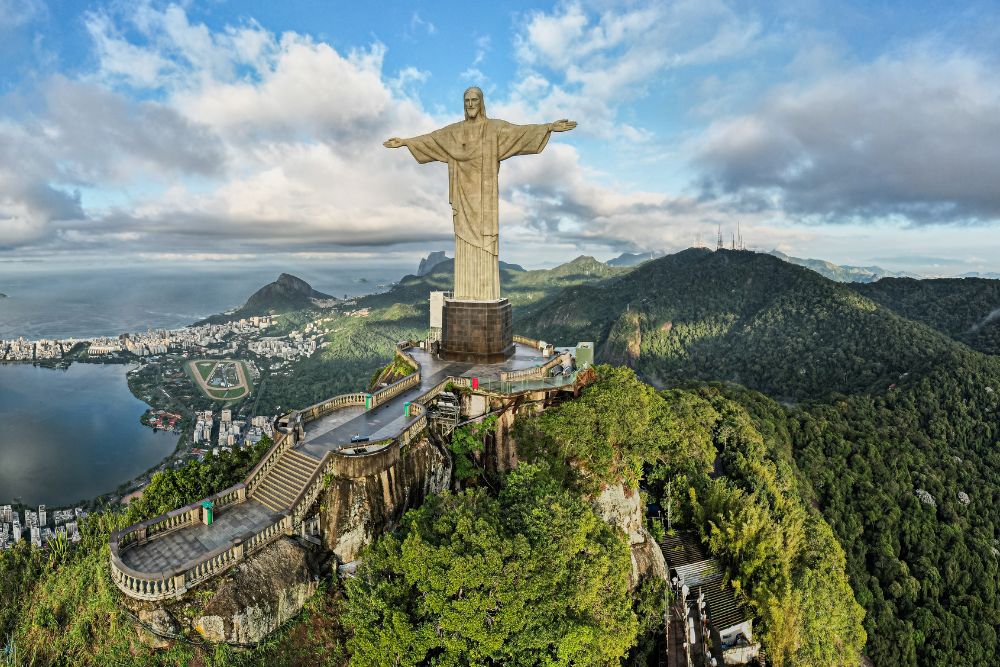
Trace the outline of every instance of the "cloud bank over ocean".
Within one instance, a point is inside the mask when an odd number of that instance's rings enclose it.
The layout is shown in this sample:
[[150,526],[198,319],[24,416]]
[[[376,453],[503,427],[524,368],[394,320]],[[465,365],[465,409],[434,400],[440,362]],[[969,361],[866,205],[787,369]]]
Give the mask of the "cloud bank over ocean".
[[[996,68],[997,19],[973,5],[957,18],[900,28],[885,44],[846,29],[857,18],[843,8],[823,22],[824,8],[779,10],[718,2],[631,3],[622,7],[573,2],[509,14],[489,32],[469,33],[461,19],[411,12],[396,33],[369,18],[370,31],[351,30],[351,39],[325,31],[269,27],[279,19],[222,8],[213,13],[169,3],[102,4],[60,21],[42,3],[8,2],[0,30],[10,42],[34,44],[3,73],[0,103],[0,261],[26,257],[170,256],[184,253],[246,257],[300,254],[332,258],[351,251],[415,253],[452,237],[445,168],[417,168],[407,154],[381,148],[384,138],[418,134],[460,118],[460,90],[472,82],[484,87],[489,115],[517,122],[548,122],[565,116],[580,121],[578,133],[557,136],[543,155],[502,165],[501,233],[507,258],[528,263],[571,257],[583,251],[606,256],[627,250],[675,250],[739,226],[754,247],[861,264],[879,248],[892,247],[900,268],[928,271],[919,259],[930,251],[964,270],[994,270],[983,248],[1000,249],[1000,189],[1000,69]],[[446,66],[431,52],[458,34],[468,56]],[[76,36],[75,47],[58,48],[60,30]],[[961,50],[953,46],[956,33],[967,37]]]

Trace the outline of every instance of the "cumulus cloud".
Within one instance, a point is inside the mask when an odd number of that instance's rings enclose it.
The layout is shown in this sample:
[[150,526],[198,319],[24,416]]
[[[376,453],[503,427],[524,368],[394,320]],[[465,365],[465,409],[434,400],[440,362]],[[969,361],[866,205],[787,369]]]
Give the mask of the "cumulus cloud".
[[41,0],[0,0],[0,37],[47,15],[47,8]]
[[696,144],[697,164],[705,169],[707,191],[751,201],[764,202],[788,214],[826,222],[877,221],[892,218],[918,224],[980,222],[1000,219],[1000,191],[997,187],[1000,157],[1000,78],[994,70],[965,55],[939,57],[922,51],[849,68],[806,84],[782,86],[772,91],[755,112],[717,121]]
[[519,122],[538,115],[555,118],[570,114],[588,121],[581,129],[600,137],[622,137],[638,141],[650,138],[649,130],[620,120],[618,110],[647,94],[652,79],[672,69],[725,61],[749,52],[761,28],[755,16],[743,16],[719,0],[681,0],[677,2],[642,2],[611,8],[601,4],[591,7],[579,2],[562,3],[551,12],[529,12],[515,40],[515,52],[522,69],[519,81],[499,108]]
[[[714,238],[718,224],[735,227],[735,215],[722,203],[687,195],[672,195],[661,192],[639,191],[602,184],[605,175],[592,172],[582,165],[578,151],[570,145],[550,143],[542,155],[505,161],[501,169],[501,213],[511,239],[527,243],[544,243],[596,247],[602,245],[620,250],[675,250],[688,247],[700,239],[706,242]],[[768,214],[742,214],[741,219],[746,229],[753,227],[755,242],[760,244],[777,243],[781,238],[789,239],[789,232],[772,229],[767,224]]]

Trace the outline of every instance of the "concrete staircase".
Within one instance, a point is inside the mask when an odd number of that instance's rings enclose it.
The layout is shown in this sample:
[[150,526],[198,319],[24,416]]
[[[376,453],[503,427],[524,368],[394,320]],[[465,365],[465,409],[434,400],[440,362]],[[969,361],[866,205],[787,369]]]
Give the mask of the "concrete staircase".
[[286,450],[268,472],[263,481],[254,488],[249,497],[276,512],[290,509],[294,501],[320,465],[320,461],[294,450]]

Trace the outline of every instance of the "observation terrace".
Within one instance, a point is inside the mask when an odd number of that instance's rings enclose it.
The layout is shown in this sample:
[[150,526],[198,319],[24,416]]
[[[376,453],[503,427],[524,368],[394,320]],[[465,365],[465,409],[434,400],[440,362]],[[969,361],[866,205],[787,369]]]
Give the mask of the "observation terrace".
[[[283,535],[322,533],[317,513],[310,514],[328,476],[359,477],[388,468],[399,460],[402,449],[422,436],[427,427],[427,405],[450,383],[476,393],[509,395],[574,386],[577,372],[551,374],[561,366],[568,370],[572,364],[570,351],[542,353],[539,342],[515,336],[515,354],[503,363],[484,365],[442,361],[413,341],[398,344],[395,354],[414,369],[413,373],[373,393],[344,394],[278,418],[275,443],[242,482],[205,499],[113,533],[110,539],[111,574],[116,585],[128,596],[148,601],[180,597],[189,589],[216,576]],[[206,500],[212,504],[213,519],[210,525],[205,524]],[[355,433],[369,438],[366,442],[351,442]]]

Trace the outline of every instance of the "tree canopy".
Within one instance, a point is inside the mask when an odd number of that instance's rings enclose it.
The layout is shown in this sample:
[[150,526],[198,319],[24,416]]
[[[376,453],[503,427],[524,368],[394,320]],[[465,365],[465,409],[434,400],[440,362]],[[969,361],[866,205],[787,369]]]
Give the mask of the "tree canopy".
[[635,641],[638,627],[627,585],[631,568],[628,544],[623,535],[601,520],[579,497],[566,491],[540,467],[523,465],[506,477],[503,489],[495,499],[481,489],[433,496],[420,508],[407,513],[398,532],[381,538],[363,554],[358,576],[347,582],[346,623],[353,628],[352,665],[379,665],[586,664],[601,665],[620,660]]

